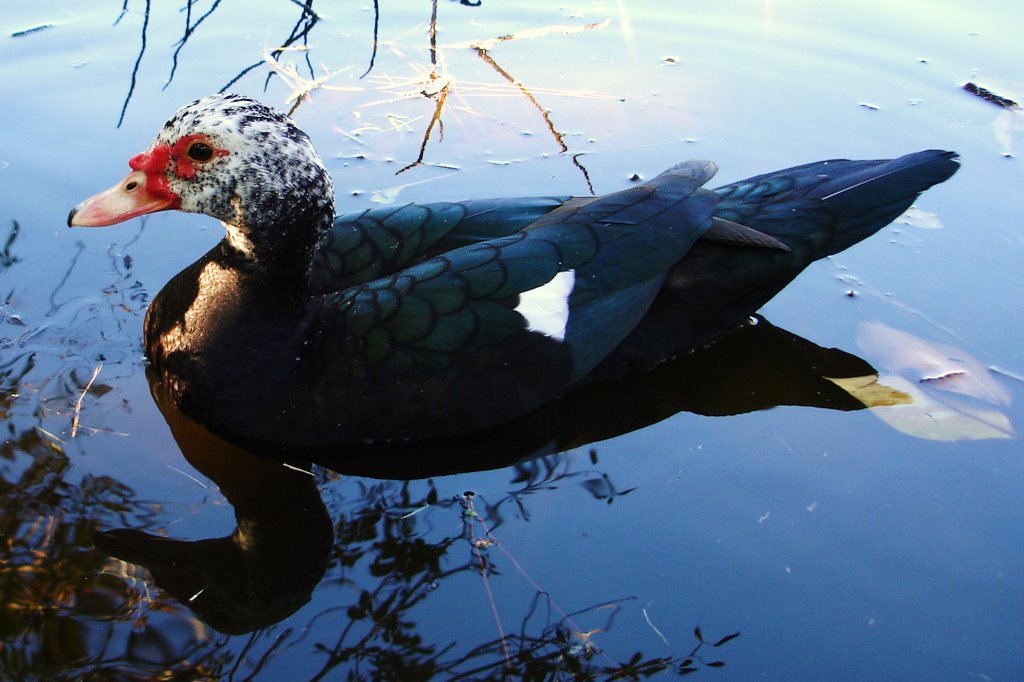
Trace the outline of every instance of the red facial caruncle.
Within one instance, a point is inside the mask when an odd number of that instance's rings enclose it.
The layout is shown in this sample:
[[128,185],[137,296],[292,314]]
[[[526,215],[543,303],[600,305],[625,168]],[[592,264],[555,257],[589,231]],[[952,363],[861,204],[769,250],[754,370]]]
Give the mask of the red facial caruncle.
[[129,165],[133,170],[121,183],[84,201],[73,209],[68,218],[68,226],[103,226],[118,223],[137,216],[164,210],[181,208],[181,199],[171,188],[172,177],[188,180],[194,178],[199,167],[227,154],[227,150],[216,148],[207,136],[199,134],[185,135],[172,145],[158,144],[130,159]]

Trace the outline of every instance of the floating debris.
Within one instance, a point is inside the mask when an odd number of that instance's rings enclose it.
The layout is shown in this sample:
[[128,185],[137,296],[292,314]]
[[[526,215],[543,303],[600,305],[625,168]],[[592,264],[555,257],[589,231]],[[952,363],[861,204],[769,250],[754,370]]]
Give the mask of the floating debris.
[[962,89],[990,102],[999,106],[1006,108],[1015,108],[1019,106],[1017,102],[1013,100],[997,94],[986,88],[980,86],[972,82],[967,82],[962,87]]
[[939,229],[943,228],[943,224],[937,215],[922,210],[912,205],[908,210],[897,219],[896,223],[923,229]]
[[875,111],[880,110],[880,106],[872,103],[864,102],[860,102],[859,106],[867,109]]
[[10,34],[11,37],[20,37],[49,28],[53,27],[54,23],[43,23],[15,31]]

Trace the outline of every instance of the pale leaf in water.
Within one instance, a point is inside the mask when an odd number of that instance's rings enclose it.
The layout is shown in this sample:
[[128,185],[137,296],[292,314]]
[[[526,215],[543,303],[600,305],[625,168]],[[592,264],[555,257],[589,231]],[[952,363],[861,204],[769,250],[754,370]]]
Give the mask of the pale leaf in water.
[[[946,441],[1000,438],[1014,438],[1013,424],[1000,408],[1011,404],[1010,394],[979,361],[956,347],[927,341],[877,322],[861,324],[858,329],[858,343],[874,362],[886,365],[893,373],[877,380],[873,385],[869,382],[858,384],[856,379],[832,380],[869,407],[875,415],[897,430],[921,438]],[[902,394],[911,400],[886,403],[886,388],[891,396]]]
[[927,341],[906,332],[900,331],[878,322],[864,322],[858,325],[857,336],[860,347],[874,360],[900,375],[923,386],[958,393],[995,405],[1008,406],[1012,400],[1009,391],[997,381],[983,364],[961,349],[945,344]]
[[870,411],[891,427],[902,433],[919,438],[938,441],[952,441],[1013,438],[1015,434],[1012,424],[1004,413],[997,409],[953,396],[948,396],[941,402],[914,383],[898,375],[888,375],[880,380],[895,390],[904,392],[912,398],[912,403],[875,408]]
[[993,134],[997,142],[1003,149],[1004,156],[1014,156],[1014,138],[1017,133],[1024,129],[1022,113],[1020,108],[1002,110],[992,122],[992,126]]
[[912,205],[906,212],[897,219],[897,223],[924,229],[941,229],[943,225],[940,219],[935,214],[924,211]]
[[384,205],[389,205],[394,203],[400,193],[408,185],[399,185],[393,187],[375,191],[372,193],[371,202]]

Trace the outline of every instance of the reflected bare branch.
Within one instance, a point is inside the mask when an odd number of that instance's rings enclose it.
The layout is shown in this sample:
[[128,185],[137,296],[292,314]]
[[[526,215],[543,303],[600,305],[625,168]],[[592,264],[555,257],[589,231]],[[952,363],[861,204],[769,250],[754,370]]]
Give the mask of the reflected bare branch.
[[59,291],[66,285],[80,258],[85,249],[85,246],[80,240],[75,243],[76,250],[62,278],[56,287],[50,293],[49,298],[50,308],[46,315],[48,318],[53,316],[68,302],[59,303],[55,300]]
[[[548,129],[562,153],[568,152],[568,147],[564,140],[564,135],[556,129],[550,115],[550,111],[542,107],[529,89],[499,65],[490,54],[486,48],[479,46],[474,48],[481,59],[490,66],[503,78],[518,89],[541,115]],[[587,169],[580,163],[579,158],[582,154],[574,154],[571,158],[574,166],[580,170],[591,194],[595,194]]]
[[186,12],[185,31],[183,36],[176,45],[176,48],[172,56],[172,67],[168,78],[163,87],[164,90],[169,86],[173,79],[177,69],[179,54],[196,29],[206,20],[219,5],[221,0],[215,0],[207,12],[200,17],[195,24],[191,24],[191,11],[194,0],[187,0],[185,11]]
[[430,61],[432,66],[436,71],[437,61],[437,31],[436,27],[437,19],[437,0],[432,0],[432,11],[429,29],[429,47]]
[[[294,4],[299,5],[303,10],[287,38],[275,49],[270,51],[270,55],[277,61],[282,53],[293,46],[301,38],[303,47],[308,48],[308,35],[315,25],[320,21],[320,17],[312,10],[313,0],[307,0],[301,5],[295,0],[291,0]],[[260,60],[246,67],[219,89],[219,92],[224,92],[243,77],[256,68],[263,64],[266,60]],[[306,64],[312,79],[316,77],[307,50],[305,57]],[[272,70],[264,79],[264,90],[268,86],[270,78],[275,74]]]
[[[137,81],[137,76],[142,59],[146,49],[146,39],[149,22],[150,12],[151,7],[150,0],[145,0],[145,9],[141,34],[141,46],[134,65],[131,76],[129,89],[124,102],[122,108],[117,125],[118,128],[122,125],[128,105],[134,91]],[[125,0],[121,13],[115,22],[115,26],[121,19],[127,10],[127,0]]]
[[13,254],[11,250],[20,232],[20,225],[17,220],[12,220],[12,227],[10,232],[4,243],[2,250],[0,250],[0,273],[9,268],[21,260],[21,258]]
[[[175,45],[171,58],[171,68],[167,79],[161,88],[166,89],[173,81],[178,69],[180,55],[197,30],[221,5],[221,0],[214,0],[208,9],[193,22],[193,6],[197,0],[187,0],[184,8],[185,16],[185,26],[182,36]],[[308,36],[315,25],[320,21],[320,17],[313,9],[313,0],[290,0],[302,10],[299,17],[288,36],[281,44],[270,53],[276,61],[285,50],[301,40],[303,47],[308,47]],[[140,66],[146,50],[151,8],[151,0],[145,0],[140,48],[132,70],[129,88],[118,119],[117,128],[123,124],[128,106],[136,88]],[[259,60],[244,68],[224,85],[218,92],[224,92],[246,75],[264,64],[264,60]],[[114,22],[115,27],[121,21],[128,11],[128,0],[124,0],[120,13]],[[307,51],[305,58],[306,66],[312,78],[315,71]],[[265,77],[264,90],[274,74],[273,70]]]
[[567,152],[568,148],[564,141],[562,133],[556,130],[550,116],[550,112],[542,107],[527,87],[502,68],[497,63],[485,48],[477,46],[476,51],[479,57],[496,71],[499,75],[517,88],[538,111],[541,115],[549,131],[559,147],[561,152]]
[[430,121],[424,132],[417,159],[396,172],[396,176],[412,168],[422,164],[428,142],[435,124],[437,124],[439,128],[441,138],[443,139],[443,123],[441,116],[447,97],[451,82],[444,84],[437,94],[436,106]]
[[378,38],[380,13],[379,10],[379,0],[373,0],[374,17],[372,49],[371,55],[367,69],[359,78],[360,80],[366,77],[374,67],[378,50],[379,40]]

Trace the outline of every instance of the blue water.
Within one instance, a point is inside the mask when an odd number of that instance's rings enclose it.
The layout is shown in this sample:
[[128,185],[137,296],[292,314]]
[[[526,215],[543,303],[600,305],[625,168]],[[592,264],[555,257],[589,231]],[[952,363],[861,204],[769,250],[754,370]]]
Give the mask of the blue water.
[[[180,4],[152,4],[134,88],[125,107],[142,38],[145,3],[104,3],[10,2],[0,22],[0,246],[20,226],[0,261],[0,411],[6,423],[0,468],[1,671],[10,678],[145,678],[167,670],[198,678],[283,679],[456,676],[501,678],[505,658],[527,650],[567,679],[573,663],[610,671],[630,660],[675,671],[704,635],[694,666],[702,676],[729,679],[1018,679],[1024,675],[1024,466],[1021,447],[1022,349],[1021,115],[960,90],[968,80],[1022,102],[1022,9],[991,3],[642,2],[438,2],[438,78],[430,83],[429,3],[381,1],[378,48],[372,70],[374,6],[313,6],[322,18],[279,59],[304,79],[332,75],[294,114],[329,163],[341,212],[389,202],[616,190],[689,156],[715,159],[723,182],[825,157],[884,158],[936,146],[961,153],[961,172],[917,202],[940,229],[897,223],[850,250],[811,267],[761,311],[769,322],[818,346],[857,355],[887,375],[894,360],[858,343],[857,326],[873,321],[974,358],[1009,400],[970,404],[1003,415],[1012,437],[967,439],[966,426],[951,426],[947,442],[899,431],[872,411],[788,405],[723,417],[682,412],[638,430],[535,459],[485,443],[451,475],[399,463],[376,471],[294,463],[314,476],[233,449],[162,414],[147,382],[140,342],[143,310],[168,279],[222,237],[220,226],[207,217],[161,214],[100,231],[64,228],[70,206],[117,181],[176,107],[219,88],[302,26],[298,4],[268,0],[243,6],[193,3],[190,20],[213,11],[190,35],[168,80],[187,17]],[[235,541],[176,548],[174,571],[115,558],[95,547],[94,532],[127,528],[191,542],[235,535]],[[285,109],[292,87],[262,63],[231,88]],[[735,405],[749,389],[681,375],[678,390]],[[442,135],[434,129],[420,165],[396,175],[417,158],[437,101],[419,93],[451,78]],[[798,381],[782,370],[754,383],[766,394]],[[465,44],[510,35],[489,47],[490,65]],[[321,499],[334,531],[323,533]],[[638,400],[619,407],[645,416]]]

